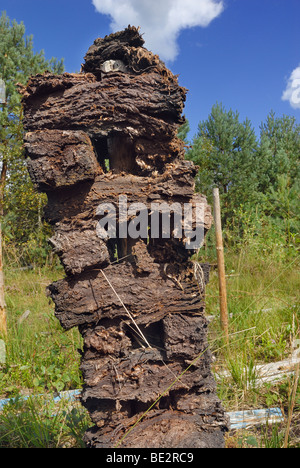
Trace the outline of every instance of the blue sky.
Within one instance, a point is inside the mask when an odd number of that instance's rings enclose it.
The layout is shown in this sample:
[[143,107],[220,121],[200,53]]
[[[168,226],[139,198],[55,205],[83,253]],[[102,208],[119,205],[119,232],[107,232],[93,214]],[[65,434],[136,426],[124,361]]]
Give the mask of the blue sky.
[[[199,121],[207,118],[215,102],[222,102],[226,109],[232,109],[239,112],[241,120],[249,118],[258,134],[261,122],[265,120],[271,109],[279,116],[286,115],[294,116],[300,121],[300,79],[300,0],[180,0],[96,0],[0,0],[0,11],[5,10],[10,18],[25,22],[27,35],[33,35],[35,51],[44,49],[46,58],[56,57],[65,59],[66,72],[79,72],[86,51],[96,38],[109,34],[124,22],[124,26],[130,23],[141,28],[145,32],[146,46],[163,57],[173,73],[178,74],[180,84],[189,89],[185,111],[191,127],[190,138],[195,135]],[[111,14],[100,14],[95,5],[101,10]],[[122,12],[119,7],[123,3],[127,7]],[[286,100],[281,99],[285,91]],[[170,37],[174,40],[168,43]]]

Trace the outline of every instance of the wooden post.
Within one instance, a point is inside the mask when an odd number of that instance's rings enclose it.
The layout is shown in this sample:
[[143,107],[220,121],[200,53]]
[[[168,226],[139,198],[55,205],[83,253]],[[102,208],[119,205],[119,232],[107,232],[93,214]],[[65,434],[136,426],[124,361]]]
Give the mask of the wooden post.
[[2,216],[0,219],[0,336],[5,337],[7,336],[7,324],[6,311],[6,307],[4,293],[4,275],[3,271],[2,250],[2,233],[1,224]]
[[[3,143],[4,145],[4,150],[2,156],[2,166],[0,178],[0,335],[6,338],[7,334],[7,320],[6,311],[5,296],[4,283],[3,260],[2,230],[2,224],[4,212],[4,193],[8,167],[7,154],[7,139],[4,139]],[[6,97],[6,88],[4,80],[0,78],[0,102],[3,106],[3,110],[7,106]]]
[[227,296],[226,288],[225,269],[224,254],[222,234],[221,217],[220,202],[219,191],[218,187],[213,189],[214,207],[214,218],[216,237],[216,243],[217,257],[218,267],[219,287],[220,309],[221,323],[222,329],[224,332],[227,344],[229,343],[228,324]]

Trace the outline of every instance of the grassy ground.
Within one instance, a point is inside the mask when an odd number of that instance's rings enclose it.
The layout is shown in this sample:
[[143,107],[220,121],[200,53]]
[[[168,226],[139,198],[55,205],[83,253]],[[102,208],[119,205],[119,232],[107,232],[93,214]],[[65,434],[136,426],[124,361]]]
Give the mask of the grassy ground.
[[[88,415],[78,402],[70,407],[69,402],[62,400],[58,405],[53,403],[52,396],[58,392],[81,388],[82,381],[79,369],[80,360],[78,350],[82,345],[81,338],[77,329],[64,332],[54,314],[54,305],[46,295],[46,287],[55,280],[64,277],[61,267],[46,267],[23,271],[13,267],[6,266],[5,273],[7,311],[8,319],[8,336],[6,342],[6,364],[0,367],[0,398],[12,399],[12,404],[5,406],[0,416],[0,447],[25,448],[82,447],[82,435],[91,424]],[[31,396],[41,394],[50,395],[45,398],[35,398]],[[29,398],[24,401],[24,396]]]
[[[63,331],[54,315],[54,309],[53,304],[46,295],[46,287],[56,279],[63,276],[62,270],[58,269],[41,268],[25,271],[16,270],[7,268],[5,274],[8,323],[7,356],[7,365],[0,375],[0,394],[12,396],[20,393],[50,391],[61,391],[80,387],[81,381],[78,370],[78,354],[77,350],[81,345],[78,330],[72,330],[67,333]],[[23,319],[26,311],[30,312],[27,318]]]
[[[223,369],[229,371],[229,376],[218,381],[218,393],[227,412],[253,408],[280,407],[288,415],[289,408],[294,410],[288,446],[299,446],[300,432],[299,420],[300,400],[299,386],[294,396],[294,378],[287,379],[275,385],[270,384],[258,389],[255,384],[255,364],[279,361],[287,357],[292,353],[294,340],[299,338],[299,260],[294,256],[285,255],[278,258],[262,252],[261,255],[247,245],[236,253],[226,252],[226,264],[230,329],[230,346],[225,348],[219,322],[218,285],[217,268],[212,268],[210,282],[207,288],[207,313],[211,318],[209,337],[214,358],[213,369],[217,376]],[[47,267],[24,271],[11,268],[7,264],[5,273],[8,320],[7,360],[5,365],[0,366],[0,397],[4,398],[43,393],[50,393],[80,388],[82,384],[79,368],[79,354],[77,350],[82,345],[78,330],[63,331],[54,315],[54,307],[45,294],[46,286],[64,275],[59,266],[52,268]],[[79,404],[69,409],[66,403],[56,408],[53,418],[53,400],[28,399],[25,403],[20,400],[6,407],[0,415],[0,447],[80,447],[84,429],[91,424],[87,415]],[[282,447],[287,428],[287,423],[278,426],[265,427],[248,431],[230,432],[227,438],[227,447]],[[206,257],[214,264],[214,252]],[[31,311],[23,321],[25,311]]]
[[[229,347],[224,347],[224,342],[220,338],[222,334],[219,318],[218,289],[218,276],[217,269],[213,268],[206,293],[207,314],[213,318],[210,327],[210,340],[215,359],[213,367],[216,376],[227,370],[228,377],[218,380],[218,393],[227,411],[238,411],[251,409],[279,407],[287,418],[290,410],[292,410],[292,421],[288,446],[300,446],[300,387],[298,383],[296,394],[292,397],[295,386],[294,378],[287,378],[276,384],[268,383],[261,387],[257,385],[256,365],[276,362],[289,358],[298,344],[300,325],[300,291],[299,257],[286,255],[279,258],[269,253],[259,252],[251,246],[244,245],[237,253],[227,252],[226,263],[229,324]],[[228,447],[247,446],[282,447],[287,429],[287,422],[277,426],[264,427],[251,431],[239,431],[235,434],[230,433],[228,439]]]

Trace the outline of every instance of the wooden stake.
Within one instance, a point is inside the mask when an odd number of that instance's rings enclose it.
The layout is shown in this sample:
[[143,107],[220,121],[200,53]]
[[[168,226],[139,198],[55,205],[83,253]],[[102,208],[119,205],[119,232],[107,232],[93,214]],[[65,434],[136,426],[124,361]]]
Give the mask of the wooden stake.
[[[6,181],[7,177],[8,167],[8,139],[4,139],[2,142],[4,147],[4,150],[2,156],[2,165],[0,179],[0,335],[5,338],[7,337],[7,318],[6,311],[5,294],[4,283],[3,260],[3,253],[2,230],[2,224],[4,212],[4,194]],[[5,84],[2,79],[1,87],[2,85],[2,98],[0,101],[3,105],[3,109],[7,107]]]
[[296,400],[297,392],[298,385],[300,376],[300,364],[298,361],[295,374],[295,378],[293,387],[291,399],[288,410],[288,415],[287,424],[283,448],[288,448],[289,437],[291,426],[294,409]]
[[219,192],[218,188],[213,188],[214,208],[214,219],[216,235],[216,244],[218,267],[219,287],[220,309],[221,327],[224,332],[227,344],[229,343],[228,322],[227,295],[226,288],[225,269],[224,254],[222,233],[220,201]]
[[[4,278],[2,260],[2,250],[1,245],[0,246],[0,336],[5,337],[7,336],[7,325],[6,310],[6,306],[4,296]],[[1,244],[1,227],[0,229],[0,244]]]
[[0,336],[5,337],[7,336],[7,327],[6,308],[4,292],[4,275],[3,270],[2,249],[2,236],[1,221],[1,217],[0,220]]

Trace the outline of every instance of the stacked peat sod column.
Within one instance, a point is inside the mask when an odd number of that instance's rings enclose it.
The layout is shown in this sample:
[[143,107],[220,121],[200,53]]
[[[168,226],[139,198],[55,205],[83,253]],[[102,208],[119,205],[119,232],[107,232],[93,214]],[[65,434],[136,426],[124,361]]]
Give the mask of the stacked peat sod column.
[[[207,347],[207,321],[204,314],[204,290],[208,277],[204,265],[199,270],[191,260],[193,251],[186,248],[186,238],[151,238],[151,230],[148,239],[100,239],[96,229],[99,219],[98,205],[110,203],[117,207],[121,195],[126,195],[128,204],[143,203],[150,211],[152,203],[204,204],[203,224],[205,232],[211,227],[211,214],[205,198],[194,193],[194,178],[197,170],[191,162],[185,161],[183,144],[177,137],[178,126],[183,123],[182,114],[186,91],[178,85],[177,79],[157,57],[143,47],[144,41],[135,27],[129,27],[124,31],[96,40],[87,53],[81,74],[54,75],[49,73],[32,77],[23,95],[25,142],[29,172],[38,189],[49,195],[44,217],[53,225],[55,234],[50,240],[65,269],[66,278],[56,282],[48,288],[55,303],[56,315],[65,330],[78,326],[84,340],[81,368],[85,384],[81,398],[95,425],[85,435],[86,447],[99,448],[126,447],[173,448],[223,447],[227,421],[216,393],[214,380],[210,369],[211,357]],[[151,410],[139,421],[140,417],[152,406]]]

